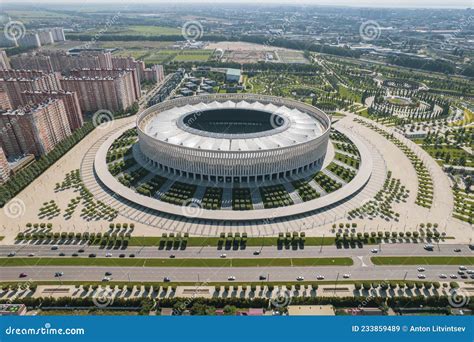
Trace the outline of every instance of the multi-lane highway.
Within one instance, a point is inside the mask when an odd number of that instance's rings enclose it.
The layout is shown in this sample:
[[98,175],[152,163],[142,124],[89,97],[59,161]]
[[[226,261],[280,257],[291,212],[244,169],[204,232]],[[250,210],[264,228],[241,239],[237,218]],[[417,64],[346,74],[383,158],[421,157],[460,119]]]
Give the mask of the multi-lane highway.
[[[4,258],[14,251],[15,255],[8,258],[30,257],[87,258],[94,253],[98,259],[107,256],[112,259],[129,258],[132,253],[135,258],[168,258],[172,255],[175,259],[184,258],[219,258],[223,257],[230,258],[290,258],[351,257],[355,264],[351,266],[289,267],[147,267],[79,266],[23,266],[1,267],[0,280],[18,280],[20,273],[26,273],[26,278],[33,281],[58,280],[69,281],[101,281],[106,272],[112,272],[111,281],[162,281],[167,276],[174,282],[214,282],[227,281],[229,276],[234,276],[237,282],[259,281],[262,275],[269,281],[296,281],[296,277],[304,277],[304,281],[317,281],[318,274],[324,276],[324,280],[342,280],[344,274],[350,274],[350,279],[366,280],[375,279],[381,280],[386,279],[419,279],[419,274],[424,274],[427,280],[449,280],[451,275],[457,275],[460,265],[444,266],[423,266],[426,270],[422,272],[418,271],[416,266],[376,266],[371,263],[370,256],[472,256],[473,252],[466,244],[445,244],[435,245],[432,251],[425,250],[423,244],[383,244],[352,248],[338,248],[334,246],[308,246],[303,249],[279,249],[275,246],[257,247],[249,247],[245,249],[220,250],[215,247],[189,247],[183,250],[169,249],[160,249],[156,247],[129,247],[125,249],[109,249],[96,246],[68,245],[60,245],[53,249],[51,245],[26,245],[0,246],[0,257]],[[55,272],[65,272],[59,279],[54,276]],[[441,274],[447,275],[448,279],[440,279]],[[377,249],[376,254],[372,249]]]

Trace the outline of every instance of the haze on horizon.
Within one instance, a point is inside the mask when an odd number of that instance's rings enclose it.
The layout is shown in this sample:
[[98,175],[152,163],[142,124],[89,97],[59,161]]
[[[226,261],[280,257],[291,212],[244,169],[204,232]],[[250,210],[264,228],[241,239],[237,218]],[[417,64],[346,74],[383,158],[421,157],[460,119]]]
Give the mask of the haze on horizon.
[[[473,0],[467,0],[397,0],[396,3],[379,0],[258,0],[260,1],[249,0],[175,0],[171,2],[167,0],[132,0],[137,4],[153,4],[166,5],[168,4],[173,6],[181,4],[250,4],[258,5],[269,4],[308,5],[333,6],[368,7],[393,8],[468,8],[473,7]],[[86,5],[103,4],[116,4],[118,0],[87,0],[83,1],[73,0],[38,0],[34,1],[28,0],[1,0],[5,4],[18,4],[25,5],[30,4],[36,6],[40,4],[49,5],[47,4],[58,5],[78,5],[82,6]],[[0,3],[0,10],[2,6]]]

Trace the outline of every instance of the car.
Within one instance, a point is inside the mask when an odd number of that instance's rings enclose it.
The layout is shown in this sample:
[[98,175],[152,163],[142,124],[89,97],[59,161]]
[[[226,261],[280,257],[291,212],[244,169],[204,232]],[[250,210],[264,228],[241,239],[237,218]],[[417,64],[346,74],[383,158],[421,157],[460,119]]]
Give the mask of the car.
[[372,250],[371,248],[371,252],[374,253],[378,253],[379,250],[377,248],[373,248]]
[[95,258],[96,256],[96,254],[92,253],[90,254],[89,255],[90,258]]
[[29,253],[28,256],[31,257],[35,256],[35,253]]
[[470,277],[472,279],[474,279],[474,274],[471,274]]
[[456,248],[455,250],[454,248],[454,252],[458,252],[457,253],[461,252],[461,249],[460,248]]
[[165,282],[169,282],[172,280],[168,277],[164,277],[163,281]]
[[457,273],[460,275],[464,275],[466,273],[463,271],[459,270]]
[[125,256],[125,254],[121,254],[120,253],[119,258],[124,258]]
[[112,257],[112,254],[110,253],[106,253],[105,256],[108,257]]
[[441,274],[440,273],[439,278],[443,279],[447,278],[447,275],[445,274]]
[[343,274],[343,278],[348,279],[346,278],[350,278],[351,274]]
[[419,279],[424,279],[427,277],[425,275],[420,273],[420,274],[417,275]]
[[458,278],[457,275],[453,274],[451,274],[450,277],[452,279],[457,279]]
[[464,274],[460,276],[462,279],[468,279],[468,275]]
[[260,255],[261,253],[261,251],[259,250],[257,250],[252,253],[255,255]]
[[172,254],[168,257],[170,258],[174,258],[177,257],[173,254]]
[[104,282],[110,281],[110,277],[103,277],[102,280]]
[[105,276],[111,276],[112,274],[112,272],[108,271],[106,271],[105,274]]
[[78,250],[79,253],[83,253],[85,250],[81,248],[81,249]]
[[72,253],[73,258],[74,257],[78,257],[78,253]]
[[134,258],[135,257],[135,253],[134,255],[133,253],[129,255],[130,258]]
[[465,271],[466,269],[467,271],[467,267],[463,266],[459,266],[459,270]]
[[58,250],[59,248],[59,246],[57,245],[53,245],[51,248],[51,250]]
[[299,276],[295,279],[298,281],[303,281],[304,279],[304,277],[303,276]]
[[27,277],[27,274],[22,272],[22,273],[19,274],[19,277],[22,278]]
[[426,244],[425,246],[424,244],[424,249],[428,251],[432,251],[434,248],[435,247],[431,244]]
[[419,272],[424,272],[425,270],[425,268],[423,267],[418,267],[417,270]]
[[220,258],[225,258],[228,256],[226,254],[222,254],[221,253]]
[[469,274],[474,274],[474,270],[467,270],[466,273]]
[[55,277],[62,277],[64,274],[64,272],[55,272]]
[[65,254],[66,253],[63,252],[59,253],[59,256],[65,256]]
[[16,252],[10,252],[9,254],[8,252],[8,257],[12,257],[16,255]]
[[316,278],[318,280],[323,280],[326,278],[322,275],[317,275]]
[[229,276],[228,279],[229,281],[233,281],[237,278],[234,276]]
[[268,278],[266,276],[262,275],[260,275],[259,278],[259,280],[265,280]]

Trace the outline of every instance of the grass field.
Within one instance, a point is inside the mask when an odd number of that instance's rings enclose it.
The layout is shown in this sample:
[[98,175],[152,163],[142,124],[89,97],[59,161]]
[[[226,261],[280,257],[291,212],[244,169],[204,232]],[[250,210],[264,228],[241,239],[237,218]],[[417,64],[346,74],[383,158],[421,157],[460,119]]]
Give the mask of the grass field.
[[[115,26],[103,33],[106,34],[114,35],[118,34],[126,36],[127,35],[142,35],[146,36],[155,35],[159,36],[170,35],[181,35],[181,29],[172,27],[152,26],[146,26],[134,25],[132,26]],[[91,31],[91,33],[96,33],[95,31]]]
[[375,265],[474,265],[474,257],[453,256],[449,256],[443,257],[438,257],[372,257],[371,260]]
[[188,259],[172,259],[152,258],[148,259],[140,258],[130,258],[126,259],[110,258],[0,258],[0,267],[29,266],[98,266],[121,267],[266,267],[307,266],[329,266],[334,265],[349,266],[354,263],[351,258],[279,258],[225,259]]

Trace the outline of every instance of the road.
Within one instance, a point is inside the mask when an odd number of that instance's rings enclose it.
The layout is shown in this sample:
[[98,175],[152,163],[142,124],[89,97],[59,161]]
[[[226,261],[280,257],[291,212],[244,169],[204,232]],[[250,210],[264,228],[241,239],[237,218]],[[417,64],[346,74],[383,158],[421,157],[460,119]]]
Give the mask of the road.
[[[326,280],[343,280],[343,274],[351,273],[350,279],[360,280],[409,279],[414,280],[418,279],[418,272],[416,266],[389,266],[383,267],[355,265],[334,267],[330,266],[316,267],[269,267],[223,268],[194,268],[185,267],[179,268],[165,267],[98,267],[64,266],[14,267],[3,267],[0,273],[0,281],[13,281],[17,280],[32,281],[101,281],[107,271],[112,272],[111,281],[129,281],[136,282],[149,281],[162,282],[164,277],[168,277],[174,282],[221,282],[228,281],[228,276],[236,276],[236,282],[259,281],[259,276],[264,275],[270,281],[296,281],[296,277],[303,276],[305,281],[317,281],[316,276],[323,275]],[[440,281],[439,274],[443,273],[449,276],[457,273],[457,266],[427,266],[425,272],[426,280]],[[54,277],[54,273],[60,271],[65,273],[61,278]],[[21,272],[28,273],[26,278],[18,278]]]
[[[105,257],[105,253],[111,253],[114,258],[122,254],[128,255],[133,253],[136,257],[145,258],[167,258],[172,254],[179,258],[216,258],[225,253],[228,258],[261,258],[334,257],[363,257],[371,255],[392,256],[474,256],[474,251],[469,249],[466,244],[445,244],[435,245],[433,251],[425,251],[423,243],[417,244],[399,243],[396,244],[366,245],[362,247],[350,248],[339,248],[335,246],[307,246],[302,249],[279,249],[275,246],[255,247],[248,247],[244,249],[217,249],[217,247],[188,247],[184,250],[174,249],[160,249],[156,247],[145,247],[135,246],[124,249],[102,248],[98,246],[76,245],[58,245],[58,250],[51,250],[51,245],[0,245],[0,257],[5,257],[11,252],[15,252],[18,257],[24,257],[32,253],[37,257],[57,257],[61,252],[68,256],[82,248],[84,249],[84,253],[78,253],[79,257],[87,257],[89,253],[94,253],[99,257]],[[377,253],[370,252],[373,248],[378,249]],[[254,255],[255,251],[260,251],[260,255]],[[454,252],[459,248],[462,252]]]

